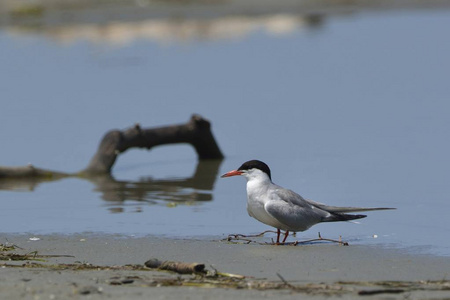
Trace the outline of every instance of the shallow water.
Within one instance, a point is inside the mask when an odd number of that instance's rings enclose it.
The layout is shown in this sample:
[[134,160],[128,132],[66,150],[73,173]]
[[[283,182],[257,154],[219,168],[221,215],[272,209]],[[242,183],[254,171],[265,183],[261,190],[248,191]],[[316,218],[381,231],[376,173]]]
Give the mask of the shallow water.
[[450,227],[449,208],[450,143],[449,138],[450,40],[445,33],[450,26],[450,11],[429,9],[370,12],[325,16],[319,25],[307,26],[299,22],[280,33],[260,28],[233,35],[180,37],[176,33],[167,40],[155,35],[133,35],[128,39],[92,41],[85,36],[67,36],[67,32],[18,31],[7,26],[0,27],[0,87],[2,91],[0,117],[2,148],[0,165],[15,166],[31,163],[39,167],[71,172],[85,168],[104,133],[113,128],[125,128],[139,122],[144,128],[186,122],[194,112],[211,120],[213,133],[226,157],[224,161],[198,163],[194,150],[188,145],[165,146],[146,151],[132,150],[121,156],[113,169],[113,177],[94,181],[70,178],[52,182],[21,182],[0,180],[0,227],[2,232],[39,234],[50,233],[103,232],[130,235],[161,235],[171,237],[225,236],[230,233],[256,233],[269,228],[248,217],[245,208],[245,180],[241,178],[219,179],[219,175],[237,167],[246,160],[257,158],[271,165],[274,182],[294,190],[307,198],[332,205],[397,207],[396,211],[373,212],[358,223],[320,224],[297,237],[307,239],[320,234],[333,238],[340,235],[354,243],[373,243],[425,254],[450,255],[450,242],[445,237]]

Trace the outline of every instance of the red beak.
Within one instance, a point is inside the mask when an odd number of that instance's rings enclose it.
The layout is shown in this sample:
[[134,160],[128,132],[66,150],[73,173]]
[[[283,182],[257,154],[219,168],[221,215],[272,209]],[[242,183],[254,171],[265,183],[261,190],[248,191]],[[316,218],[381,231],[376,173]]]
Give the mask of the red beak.
[[226,173],[221,176],[222,178],[227,177],[235,176],[244,174],[243,173],[243,172],[237,170],[234,170],[230,171]]

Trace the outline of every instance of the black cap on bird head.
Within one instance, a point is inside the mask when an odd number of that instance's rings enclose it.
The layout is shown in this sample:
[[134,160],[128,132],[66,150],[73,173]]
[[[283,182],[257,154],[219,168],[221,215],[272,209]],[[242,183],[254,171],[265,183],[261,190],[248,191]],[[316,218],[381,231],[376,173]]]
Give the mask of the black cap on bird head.
[[251,160],[242,164],[238,169],[238,171],[241,170],[247,170],[254,169],[252,168],[258,169],[264,172],[268,175],[268,176],[271,181],[271,172],[269,167],[268,166],[268,165],[261,161],[257,160]]

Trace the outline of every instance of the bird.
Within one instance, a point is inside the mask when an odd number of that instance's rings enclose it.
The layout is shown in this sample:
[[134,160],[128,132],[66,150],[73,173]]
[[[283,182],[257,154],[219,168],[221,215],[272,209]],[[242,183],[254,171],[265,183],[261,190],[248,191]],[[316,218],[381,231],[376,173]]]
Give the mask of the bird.
[[[353,212],[396,209],[385,207],[372,208],[354,207],[343,207],[331,206],[303,198],[303,197],[291,190],[282,187],[272,182],[271,171],[267,164],[259,160],[249,160],[241,165],[238,169],[230,171],[222,175],[221,178],[236,176],[244,176],[247,180],[246,191],[247,189],[247,211],[250,216],[263,223],[277,229],[277,245],[284,244],[290,232],[302,232],[314,225],[323,222],[328,222],[347,221],[365,218],[367,215],[359,214],[347,214]],[[282,243],[280,243],[281,230],[285,231],[284,237]]]

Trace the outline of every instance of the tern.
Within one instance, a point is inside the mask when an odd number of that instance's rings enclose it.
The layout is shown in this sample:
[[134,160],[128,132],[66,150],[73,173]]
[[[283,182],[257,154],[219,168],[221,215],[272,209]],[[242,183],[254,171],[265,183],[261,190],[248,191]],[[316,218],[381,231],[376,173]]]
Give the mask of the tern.
[[240,175],[247,179],[247,210],[250,216],[265,224],[273,227],[277,229],[277,240],[276,244],[280,244],[280,238],[281,230],[285,231],[284,238],[282,242],[284,244],[288,236],[290,231],[294,232],[305,231],[317,223],[326,222],[346,221],[359,219],[367,217],[366,215],[358,214],[346,214],[350,212],[355,212],[394,209],[396,208],[384,208],[340,207],[327,205],[309,200],[290,190],[273,183],[271,177],[271,171],[267,164],[258,160],[251,160],[244,163],[236,170],[229,171],[221,176],[222,178]]

